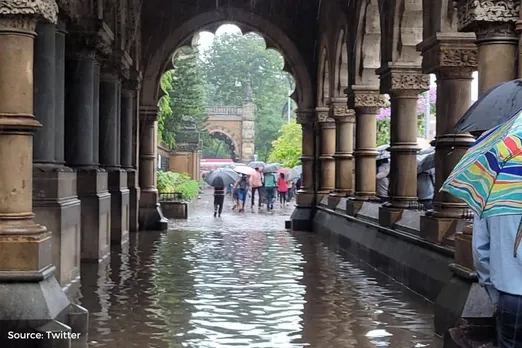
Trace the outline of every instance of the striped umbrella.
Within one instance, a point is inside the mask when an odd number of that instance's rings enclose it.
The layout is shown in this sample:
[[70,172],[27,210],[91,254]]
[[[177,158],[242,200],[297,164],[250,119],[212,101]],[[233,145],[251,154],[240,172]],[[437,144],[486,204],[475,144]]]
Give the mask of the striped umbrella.
[[464,201],[481,217],[486,217],[498,215],[522,214],[522,112],[515,117],[483,134],[461,159],[443,185],[441,189]]

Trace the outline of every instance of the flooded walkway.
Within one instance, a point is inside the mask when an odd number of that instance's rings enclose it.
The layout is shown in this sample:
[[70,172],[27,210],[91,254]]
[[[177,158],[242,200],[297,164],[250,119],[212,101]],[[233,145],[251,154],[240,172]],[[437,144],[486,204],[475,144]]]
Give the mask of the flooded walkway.
[[440,339],[433,336],[433,316],[431,305],[364,264],[342,258],[324,246],[316,235],[309,233],[291,233],[283,229],[292,209],[276,207],[274,213],[250,212],[241,215],[231,212],[228,201],[221,219],[212,217],[211,196],[204,196],[188,221],[174,222],[169,233],[143,232],[131,235],[130,243],[122,250],[114,250],[106,265],[83,264],[80,303],[90,311],[89,347],[122,347],[151,348],[196,347],[200,348],[247,347],[283,348],[290,347],[344,348],[349,347],[441,347]]

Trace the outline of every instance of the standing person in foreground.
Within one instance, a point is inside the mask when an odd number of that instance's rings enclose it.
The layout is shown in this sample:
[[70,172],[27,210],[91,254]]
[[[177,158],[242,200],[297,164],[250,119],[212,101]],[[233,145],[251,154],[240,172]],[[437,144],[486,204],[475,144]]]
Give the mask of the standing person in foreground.
[[275,196],[276,184],[277,186],[275,175],[272,173],[267,173],[264,178],[264,183],[266,192],[267,200],[267,209],[268,211],[273,210],[273,204]]
[[280,173],[280,175],[277,180],[277,188],[279,196],[280,203],[280,207],[286,206],[288,189],[288,184],[286,180],[285,181],[285,177],[284,173]]
[[242,176],[235,182],[234,189],[237,189],[238,200],[239,204],[239,212],[244,212],[244,208],[247,195],[249,187],[249,182],[248,177],[244,174],[240,175]]
[[214,187],[214,217],[218,216],[219,217],[220,217],[223,209],[223,207],[225,196],[225,189],[223,184],[223,187],[221,186]]
[[251,187],[252,191],[251,206],[252,210],[253,210],[255,199],[255,194],[257,190],[258,196],[258,203],[260,207],[262,203],[261,198],[262,200],[261,193],[261,188],[263,185],[263,176],[261,172],[262,168],[255,168],[255,173],[254,173],[250,176],[249,185]]
[[522,215],[509,215],[505,216],[494,216],[480,219],[477,215],[474,219],[472,244],[474,263],[480,284],[484,286],[492,301],[497,307],[496,313],[498,344],[499,348],[522,348],[522,258],[517,257],[518,244],[517,239],[517,232],[521,227]]

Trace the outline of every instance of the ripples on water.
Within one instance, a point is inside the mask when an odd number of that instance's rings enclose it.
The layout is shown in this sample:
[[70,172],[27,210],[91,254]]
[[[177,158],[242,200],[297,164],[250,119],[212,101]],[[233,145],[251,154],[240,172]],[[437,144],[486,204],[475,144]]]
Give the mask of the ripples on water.
[[242,216],[227,212],[220,220],[212,217],[209,199],[205,196],[189,221],[176,222],[169,233],[145,232],[131,235],[130,243],[121,250],[113,250],[110,260],[102,265],[82,264],[82,286],[79,302],[90,310],[90,347],[134,347],[138,348],[196,347],[200,348],[245,347],[289,348],[296,347],[336,348],[341,347],[440,347],[440,342],[433,335],[431,306],[364,264],[350,262],[325,247],[316,235],[305,233],[292,234],[283,230],[284,222],[291,212],[289,208],[271,215],[248,213]]

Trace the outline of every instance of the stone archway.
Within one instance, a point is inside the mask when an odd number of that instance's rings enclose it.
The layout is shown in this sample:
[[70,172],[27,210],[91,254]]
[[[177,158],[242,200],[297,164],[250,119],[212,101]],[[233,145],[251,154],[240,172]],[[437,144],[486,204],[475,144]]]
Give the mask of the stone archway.
[[207,109],[208,119],[206,123],[206,130],[210,135],[215,134],[222,135],[231,142],[228,144],[232,152],[234,161],[248,162],[253,160],[255,148],[254,112],[254,104],[248,103],[242,107],[212,107]]
[[306,63],[298,49],[286,33],[273,23],[254,13],[238,8],[230,7],[225,11],[212,11],[199,14],[184,22],[171,32],[166,35],[164,40],[151,53],[151,58],[145,62],[143,81],[143,86],[141,90],[141,105],[156,105],[161,95],[160,80],[163,73],[169,69],[172,55],[179,47],[189,44],[195,33],[201,30],[216,28],[223,24],[232,23],[240,27],[243,33],[254,32],[261,33],[266,42],[267,49],[273,48],[280,52],[285,60],[284,70],[290,73],[296,81],[296,89],[292,96],[300,109],[308,109],[314,106],[314,90],[312,86],[312,80]]

